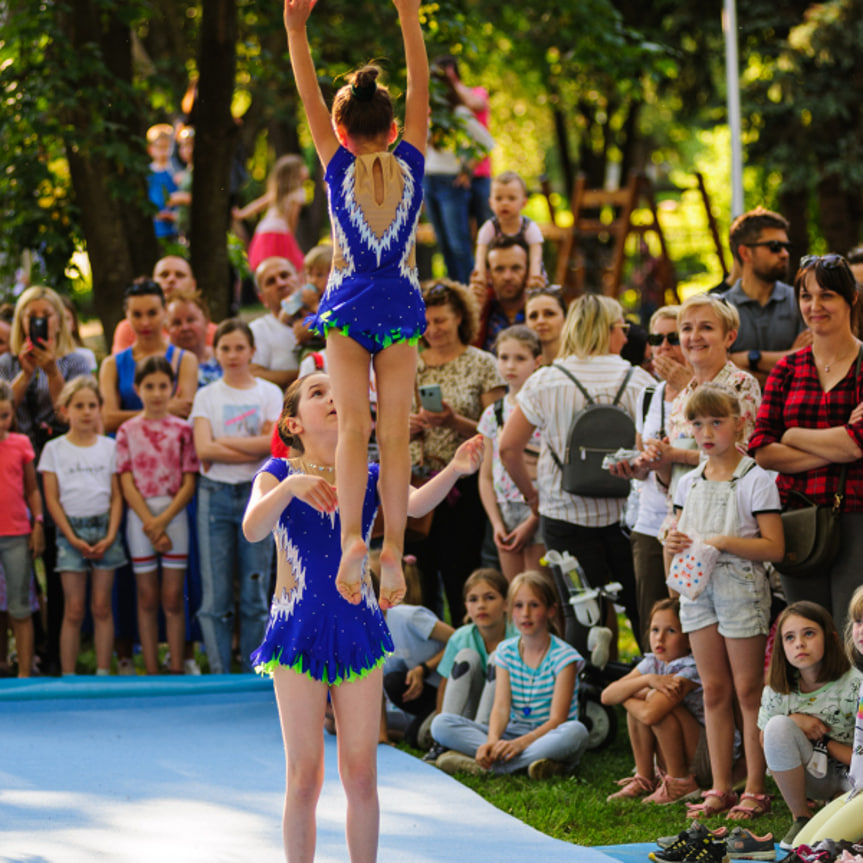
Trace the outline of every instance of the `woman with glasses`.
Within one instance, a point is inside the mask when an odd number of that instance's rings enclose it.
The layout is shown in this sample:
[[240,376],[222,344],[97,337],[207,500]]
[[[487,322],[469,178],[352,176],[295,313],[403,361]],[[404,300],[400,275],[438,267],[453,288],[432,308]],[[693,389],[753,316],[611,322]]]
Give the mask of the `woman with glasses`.
[[[424,478],[440,470],[450,461],[459,445],[476,434],[478,421],[484,409],[505,395],[506,389],[494,356],[471,345],[479,326],[475,300],[467,287],[447,280],[426,284],[423,289],[427,326],[422,339],[417,371],[417,398],[410,418],[411,452],[414,474]],[[424,603],[440,615],[438,576],[442,581],[453,624],[460,624],[465,612],[462,590],[465,581],[472,571],[480,566],[480,553],[485,532],[486,517],[479,494],[478,476],[465,476],[457,482],[452,493],[435,510],[427,537],[408,543],[407,551],[416,556],[422,578]],[[440,386],[440,405],[422,406],[423,389],[430,385]]]
[[[565,452],[571,418],[585,406],[585,397],[568,376],[554,365],[539,369],[528,379],[517,397],[517,403],[500,436],[500,459],[526,500],[540,516],[540,532],[548,550],[569,551],[582,566],[591,585],[597,587],[616,580],[623,585],[622,600],[635,632],[639,632],[632,554],[621,535],[620,524],[626,498],[592,498],[563,491],[561,470],[554,457]],[[635,420],[639,393],[654,380],[642,369],[633,367],[619,356],[628,329],[620,304],[611,298],[587,292],[569,306],[556,362],[577,378],[595,400],[611,404],[627,375],[631,375],[618,404]],[[537,488],[533,486],[523,452],[538,427],[542,441],[537,468]],[[586,631],[579,631],[577,649],[587,656]],[[607,625],[616,632],[616,618],[611,610]]]
[[792,493],[798,491],[820,506],[833,503],[843,465],[848,466],[845,493],[840,516],[841,542],[837,557],[824,577],[796,578],[782,577],[787,602],[814,600],[831,612],[840,632],[844,626],[851,597],[860,580],[860,561],[863,555],[863,389],[857,363],[861,344],[854,334],[860,303],[855,280],[845,259],[838,255],[803,257],[794,284],[801,316],[812,334],[812,345],[789,355],[779,362],[768,378],[750,449],[760,466],[780,472],[777,481],[784,506],[801,505]]
[[[745,449],[753,430],[761,396],[759,384],[753,375],[736,367],[730,360],[728,352],[736,337],[739,324],[737,308],[714,295],[698,294],[687,299],[680,308],[677,325],[682,354],[685,362],[692,372],[692,377],[675,398],[665,424],[665,437],[646,439],[644,457],[635,466],[640,472],[645,466],[655,471],[658,482],[672,491],[678,477],[699,464],[699,456],[691,426],[685,416],[686,402],[697,387],[708,382],[723,386],[733,392],[740,402],[743,427],[740,447]],[[673,368],[660,357],[658,369],[660,376]],[[674,370],[679,381],[680,371]]]
[[542,347],[541,365],[550,365],[556,358],[559,352],[561,335],[565,321],[567,309],[561,288],[555,285],[545,287],[529,289],[526,294],[525,313],[525,324],[536,333]]

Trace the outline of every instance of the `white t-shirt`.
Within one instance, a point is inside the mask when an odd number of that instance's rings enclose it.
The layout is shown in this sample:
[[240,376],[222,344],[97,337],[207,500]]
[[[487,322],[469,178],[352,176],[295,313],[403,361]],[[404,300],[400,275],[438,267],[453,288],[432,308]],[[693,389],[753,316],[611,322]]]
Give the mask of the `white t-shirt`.
[[[198,417],[209,420],[213,437],[254,437],[262,434],[263,424],[267,421],[275,422],[280,414],[282,402],[282,391],[277,385],[256,377],[254,386],[247,389],[237,389],[229,386],[221,379],[198,390],[194,399],[191,416],[193,423]],[[258,461],[235,464],[231,463],[213,462],[205,473],[203,464],[200,473],[215,481],[232,484],[250,482],[266,460],[265,456]]]
[[[756,517],[760,513],[781,512],[781,505],[778,488],[775,483],[774,475],[755,465],[743,476],[738,479],[736,485],[736,499],[738,512],[739,536],[746,538],[759,537],[760,533]],[[684,475],[677,486],[674,497],[674,508],[683,510],[689,490],[705,469],[705,465],[700,465]]]
[[[644,535],[656,537],[668,512],[668,507],[666,491],[657,482],[655,473],[651,471],[647,478],[638,484],[639,494],[637,519],[633,527],[634,531]],[[636,420],[636,429],[644,442],[650,439],[656,439],[670,413],[671,402],[665,401],[666,383],[661,381],[654,389],[646,417],[644,415],[644,400],[647,396],[647,387],[639,396]]]
[[[431,638],[431,633],[439,620],[434,613],[425,607],[402,604],[388,610],[386,614],[386,622],[393,640],[394,652],[388,657],[384,667],[384,674],[396,664],[393,660],[400,660],[406,664],[408,669],[412,668],[430,659],[444,648],[445,643]],[[440,682],[440,675],[435,670],[425,680],[430,686],[437,686]]]
[[292,327],[282,324],[275,316],[269,313],[251,322],[250,327],[254,336],[255,346],[254,363],[272,371],[298,370],[298,363],[295,351],[297,344]]
[[[537,487],[539,491],[539,513],[547,517],[588,527],[604,527],[620,521],[626,498],[592,498],[569,494],[561,488],[561,472],[553,460],[549,447],[561,458],[565,452],[569,428],[573,415],[585,406],[585,398],[573,382],[562,372],[550,365],[533,372],[515,398],[527,421],[542,432],[542,446],[538,464]],[[582,384],[598,403],[611,404],[630,366],[628,362],[617,355],[608,354],[579,358],[573,355],[557,361],[565,366]],[[643,369],[635,367],[618,405],[635,420],[639,392],[656,381]]]
[[101,515],[110,511],[112,477],[116,470],[116,445],[114,440],[100,435],[91,447],[83,447],[72,444],[65,435],[48,442],[43,449],[38,467],[38,471],[53,473],[57,477],[60,504],[68,517],[85,517]]

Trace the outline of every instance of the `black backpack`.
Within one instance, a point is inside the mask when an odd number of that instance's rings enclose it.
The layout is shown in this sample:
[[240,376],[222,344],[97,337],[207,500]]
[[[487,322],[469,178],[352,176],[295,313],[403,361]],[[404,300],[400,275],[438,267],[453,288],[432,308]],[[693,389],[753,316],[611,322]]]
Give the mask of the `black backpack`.
[[618,405],[634,371],[633,366],[628,370],[611,404],[598,404],[576,377],[560,364],[554,362],[553,367],[557,368],[573,381],[585,397],[586,405],[573,416],[567,435],[566,449],[562,461],[549,445],[549,450],[553,459],[562,473],[562,489],[568,493],[581,496],[603,498],[626,498],[630,491],[630,481],[612,476],[608,470],[602,468],[603,458],[621,448],[630,449],[635,446],[636,430],[631,416]]

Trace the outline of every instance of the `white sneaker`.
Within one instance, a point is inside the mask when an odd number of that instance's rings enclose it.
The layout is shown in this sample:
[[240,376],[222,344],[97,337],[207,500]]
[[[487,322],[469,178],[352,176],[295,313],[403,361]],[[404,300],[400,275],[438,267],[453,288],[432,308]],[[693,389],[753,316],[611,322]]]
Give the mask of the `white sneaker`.
[[594,626],[588,631],[587,648],[591,652],[590,661],[592,665],[601,670],[605,667],[609,660],[610,656],[610,646],[613,634],[609,628],[605,627]]
[[202,674],[202,670],[194,658],[184,660],[184,674],[189,675],[199,676]]

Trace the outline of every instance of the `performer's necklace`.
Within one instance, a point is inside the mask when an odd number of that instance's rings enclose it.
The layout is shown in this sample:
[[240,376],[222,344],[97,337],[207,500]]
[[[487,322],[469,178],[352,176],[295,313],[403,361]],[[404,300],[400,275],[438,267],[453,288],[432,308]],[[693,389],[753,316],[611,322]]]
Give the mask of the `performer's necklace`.
[[335,469],[334,466],[319,465],[303,459],[303,463],[305,467],[313,469],[322,472],[333,473]]

